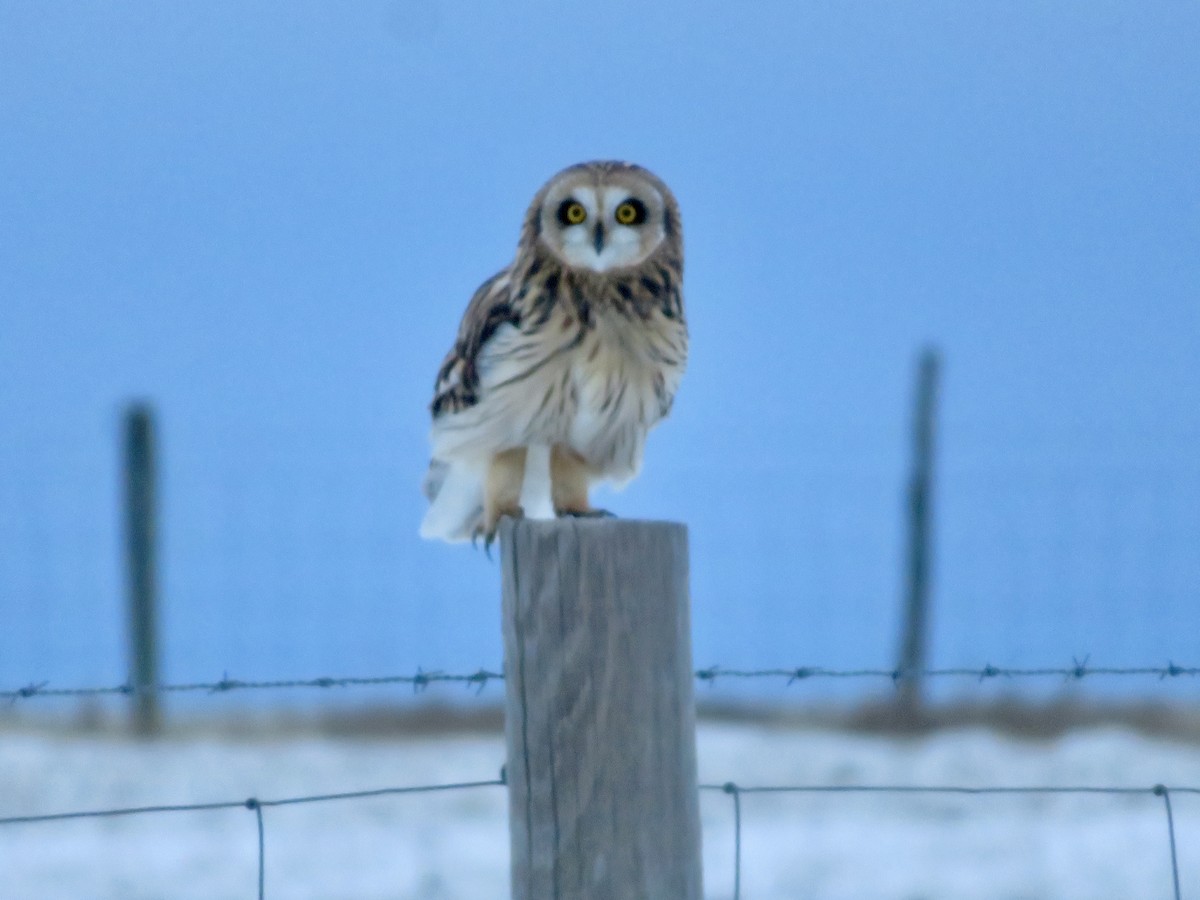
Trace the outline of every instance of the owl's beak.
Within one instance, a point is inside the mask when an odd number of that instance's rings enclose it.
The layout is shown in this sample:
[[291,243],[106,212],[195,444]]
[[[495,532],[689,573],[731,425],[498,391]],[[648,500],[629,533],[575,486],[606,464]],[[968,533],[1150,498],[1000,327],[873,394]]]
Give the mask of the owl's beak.
[[603,222],[597,222],[594,234],[594,245],[597,255],[602,254],[605,234]]

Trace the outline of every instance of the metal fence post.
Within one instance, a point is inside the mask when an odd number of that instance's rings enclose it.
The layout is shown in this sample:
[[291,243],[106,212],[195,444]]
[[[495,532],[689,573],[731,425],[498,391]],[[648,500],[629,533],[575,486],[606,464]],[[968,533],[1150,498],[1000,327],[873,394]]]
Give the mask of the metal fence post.
[[903,675],[899,687],[899,708],[903,716],[915,717],[919,712],[922,700],[922,680],[919,673],[925,668],[928,624],[931,523],[931,505],[936,409],[940,363],[936,349],[928,348],[922,354],[919,365],[913,425],[913,460],[907,495],[906,601],[898,668]]
[[157,526],[155,426],[152,411],[147,405],[136,404],[127,411],[125,419],[124,478],[130,672],[129,683],[133,689],[133,729],[140,735],[152,735],[161,730],[162,719],[158,695],[154,689],[158,685],[157,596],[156,549]]
[[505,520],[502,525],[507,757],[513,900],[581,900],[649,898],[701,900],[702,892],[686,528],[678,523],[567,519],[554,521]]

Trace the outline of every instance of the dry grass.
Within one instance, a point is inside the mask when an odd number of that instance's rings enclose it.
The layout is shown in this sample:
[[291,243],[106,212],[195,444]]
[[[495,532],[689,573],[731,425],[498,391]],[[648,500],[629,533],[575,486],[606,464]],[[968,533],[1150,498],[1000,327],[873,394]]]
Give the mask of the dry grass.
[[[1049,740],[1074,730],[1117,726],[1148,736],[1200,745],[1200,706],[1133,700],[1096,700],[1058,699],[1039,702],[1014,697],[985,702],[953,702],[930,705],[915,711],[902,709],[895,702],[873,701],[833,705],[807,705],[701,701],[699,708],[700,721],[733,722],[785,729],[818,729],[887,736],[917,736],[950,729],[987,728],[1001,734],[1028,740]],[[454,705],[431,701],[389,705],[334,706],[303,710],[245,708],[217,714],[178,713],[168,718],[167,734],[172,737],[203,736],[256,739],[293,735],[387,739],[462,734],[500,734],[503,730],[503,707],[498,703]],[[123,735],[127,730],[127,717],[120,705],[91,703],[68,709],[12,709],[0,712],[0,731],[31,731],[67,735],[90,734]]]

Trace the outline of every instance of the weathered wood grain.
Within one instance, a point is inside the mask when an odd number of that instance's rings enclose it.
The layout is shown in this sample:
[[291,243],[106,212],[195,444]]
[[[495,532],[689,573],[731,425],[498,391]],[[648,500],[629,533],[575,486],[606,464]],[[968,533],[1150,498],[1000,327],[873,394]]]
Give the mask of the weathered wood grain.
[[686,528],[678,523],[611,520],[504,521],[501,525],[507,725],[513,900],[702,900]]

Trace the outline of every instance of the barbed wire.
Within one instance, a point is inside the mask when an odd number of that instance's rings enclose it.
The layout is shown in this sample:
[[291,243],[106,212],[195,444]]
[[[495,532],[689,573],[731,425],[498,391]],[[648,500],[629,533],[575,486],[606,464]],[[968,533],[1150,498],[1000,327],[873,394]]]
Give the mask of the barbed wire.
[[1157,797],[1162,799],[1165,811],[1174,900],[1182,900],[1174,819],[1171,794],[1200,795],[1200,787],[1169,787],[1160,783],[1150,787],[1087,786],[966,786],[944,785],[787,785],[743,786],[732,781],[721,784],[700,784],[700,791],[725,793],[732,798],[734,823],[734,883],[733,900],[741,900],[742,824],[743,818],[741,796],[751,794],[885,794],[990,796],[1005,795],[1097,795]]
[[[710,685],[725,679],[765,679],[784,680],[787,685],[802,681],[826,679],[862,679],[900,683],[910,680],[939,679],[969,679],[981,682],[997,679],[1060,679],[1064,681],[1076,681],[1094,677],[1148,677],[1162,680],[1200,677],[1200,667],[1179,665],[1171,661],[1161,666],[1092,666],[1086,658],[1073,660],[1071,665],[1055,667],[1003,667],[990,664],[975,668],[963,667],[928,668],[919,670],[875,668],[843,669],[813,666],[748,669],[731,668],[715,665],[695,671],[696,680]],[[148,685],[123,684],[108,686],[58,688],[48,680],[30,682],[22,687],[0,691],[0,699],[12,702],[36,698],[189,693],[219,694],[240,691],[295,689],[323,689],[404,685],[418,692],[438,683],[461,684],[480,693],[492,682],[505,680],[502,672],[481,668],[471,673],[451,673],[419,670],[410,675],[327,677],[299,679],[245,680],[223,676],[219,681]]]
[[148,685],[124,684],[105,686],[57,688],[48,680],[32,682],[20,688],[0,691],[0,698],[12,702],[33,698],[118,696],[135,696],[147,694],[197,693],[217,694],[244,691],[301,689],[327,689],[351,687],[373,687],[395,685],[409,685],[417,693],[436,683],[455,683],[476,687],[480,693],[490,681],[505,679],[502,673],[481,669],[474,673],[454,674],[437,671],[427,672],[418,669],[415,674],[407,675],[332,677],[320,677],[304,679],[247,680],[232,678],[226,674],[219,681]]
[[882,668],[837,669],[822,667],[806,667],[751,669],[735,669],[713,666],[695,671],[698,680],[710,682],[725,678],[743,679],[772,678],[786,679],[788,684],[811,679],[864,679],[885,680],[898,683],[910,680],[949,678],[970,679],[982,682],[994,679],[1057,678],[1068,682],[1101,676],[1134,677],[1153,677],[1163,681],[1170,678],[1200,676],[1200,667],[1182,666],[1170,661],[1165,666],[1141,666],[1129,667],[1095,666],[1089,664],[1090,657],[1074,658],[1070,666],[1050,667],[1004,667],[987,664],[981,667],[951,667],[916,669]]

